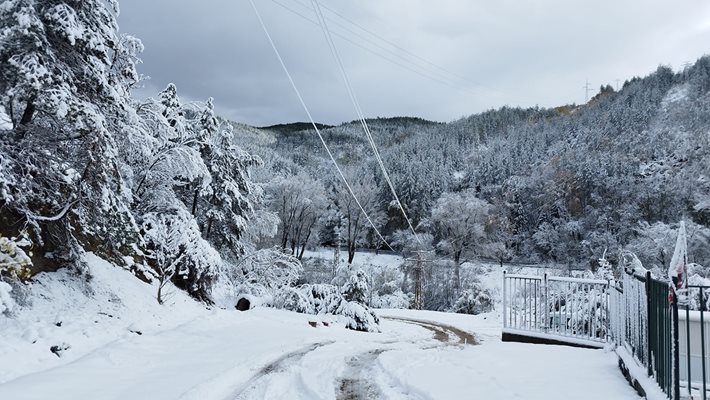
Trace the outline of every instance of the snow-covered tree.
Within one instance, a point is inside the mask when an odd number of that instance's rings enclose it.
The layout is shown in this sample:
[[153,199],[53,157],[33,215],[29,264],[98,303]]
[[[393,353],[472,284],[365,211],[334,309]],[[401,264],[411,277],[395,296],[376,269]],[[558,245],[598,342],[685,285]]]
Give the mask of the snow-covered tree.
[[140,79],[134,67],[143,45],[137,39],[119,35],[116,22],[117,4],[97,0],[77,1],[51,1],[7,0],[0,7],[0,100],[11,119],[12,131],[1,133],[0,150],[7,172],[15,176],[3,189],[1,225],[10,220],[25,220],[31,238],[42,250],[34,252],[35,265],[50,269],[78,258],[80,246],[87,247],[119,262],[122,254],[128,254],[137,239],[137,228],[130,215],[123,179],[118,170],[116,135],[131,123],[129,90]]
[[142,216],[143,223],[141,231],[146,247],[146,258],[149,265],[156,273],[159,285],[158,294],[158,302],[163,302],[162,289],[169,280],[173,281],[175,285],[196,297],[207,302],[211,301],[211,290],[222,262],[220,255],[201,237],[199,229],[195,221],[185,209],[176,209],[148,213]]
[[[332,186],[330,194],[335,208],[339,226],[348,251],[348,263],[352,264],[357,248],[365,243],[368,234],[375,234],[369,222],[343,183],[339,182]],[[373,178],[367,171],[360,169],[346,174],[348,181],[360,204],[366,212],[375,226],[381,227],[385,219],[384,212],[378,203],[377,187],[373,183]]]
[[279,229],[280,245],[284,248],[290,248],[292,253],[301,260],[309,242],[318,236],[319,224],[327,213],[327,200],[325,196],[325,189],[322,183],[302,172],[295,175],[277,177],[269,183],[267,190],[270,198],[271,208],[279,215],[281,222]]
[[449,255],[454,263],[454,287],[457,291],[460,287],[460,266],[464,258],[482,248],[486,240],[486,226],[489,222],[491,207],[489,203],[476,197],[474,192],[470,190],[462,193],[447,193],[441,196],[437,201],[426,224],[439,240],[437,247]]
[[346,300],[362,304],[367,304],[369,290],[367,281],[367,277],[365,273],[362,269],[357,269],[356,271],[352,271],[347,281],[342,287],[341,292]]
[[171,280],[175,274],[181,261],[186,255],[187,249],[183,240],[181,230],[183,227],[179,225],[178,220],[172,216],[165,214],[158,215],[153,214],[146,216],[143,229],[147,252],[146,257],[154,272],[156,277],[158,287],[156,296],[158,303],[163,304],[165,300],[164,293],[164,288]]
[[[244,246],[241,241],[249,220],[254,212],[254,207],[249,196],[255,189],[249,175],[250,168],[260,165],[262,160],[257,156],[250,155],[234,144],[232,124],[226,123],[210,137],[210,152],[205,161],[211,177],[210,185],[202,192],[205,204],[199,208],[204,209],[204,213],[197,212],[203,221],[203,230],[205,237],[219,248],[231,251],[237,255],[243,254]],[[210,115],[212,108],[210,101],[202,116],[203,120],[211,120],[205,114]]]
[[297,258],[291,255],[285,253],[278,248],[265,248],[244,256],[234,265],[227,265],[227,273],[236,285],[240,285],[252,287],[257,287],[264,291],[271,291],[294,285],[303,273],[303,266]]

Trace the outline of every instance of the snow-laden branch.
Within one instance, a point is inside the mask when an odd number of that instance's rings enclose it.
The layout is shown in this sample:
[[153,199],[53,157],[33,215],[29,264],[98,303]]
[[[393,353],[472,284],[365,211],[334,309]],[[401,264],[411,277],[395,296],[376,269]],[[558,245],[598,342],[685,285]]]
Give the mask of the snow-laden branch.
[[71,202],[67,203],[61,211],[57,214],[53,216],[45,217],[46,216],[37,215],[31,212],[27,211],[26,213],[31,220],[38,221],[52,222],[61,220],[67,213],[79,200],[78,199]]

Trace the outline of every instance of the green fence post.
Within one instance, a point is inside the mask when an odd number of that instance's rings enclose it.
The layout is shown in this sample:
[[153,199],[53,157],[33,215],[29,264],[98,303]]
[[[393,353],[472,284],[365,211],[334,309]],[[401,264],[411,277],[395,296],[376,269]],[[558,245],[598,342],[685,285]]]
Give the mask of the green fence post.
[[704,319],[705,305],[703,295],[703,288],[699,288],[700,304],[700,323],[701,345],[701,355],[702,377],[702,389],[703,391],[702,396],[703,400],[707,399],[706,384],[705,356],[705,340],[704,323]]
[[680,387],[679,358],[679,331],[678,333],[679,325],[678,316],[677,295],[674,288],[674,293],[672,305],[673,339],[673,395],[675,400],[680,400]]
[[647,362],[647,371],[649,376],[653,375],[652,374],[652,353],[651,346],[652,330],[651,323],[652,319],[651,314],[652,308],[651,297],[652,299],[651,284],[651,274],[649,270],[646,273],[645,287],[646,293],[647,313],[646,324],[647,334],[646,338]]

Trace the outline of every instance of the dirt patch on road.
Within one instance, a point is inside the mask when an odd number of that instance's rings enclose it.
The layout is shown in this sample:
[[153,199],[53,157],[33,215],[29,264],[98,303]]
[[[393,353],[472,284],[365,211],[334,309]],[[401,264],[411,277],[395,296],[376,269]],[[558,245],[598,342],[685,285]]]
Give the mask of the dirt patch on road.
[[478,341],[474,335],[452,326],[444,324],[405,318],[395,317],[381,317],[384,319],[399,322],[417,325],[433,332],[434,339],[443,343],[450,344],[473,345],[477,345]]
[[371,371],[377,357],[385,351],[383,348],[354,356],[348,361],[344,377],[340,382],[338,393],[336,395],[336,400],[354,400],[379,399],[382,397],[382,393],[373,381],[374,377]]

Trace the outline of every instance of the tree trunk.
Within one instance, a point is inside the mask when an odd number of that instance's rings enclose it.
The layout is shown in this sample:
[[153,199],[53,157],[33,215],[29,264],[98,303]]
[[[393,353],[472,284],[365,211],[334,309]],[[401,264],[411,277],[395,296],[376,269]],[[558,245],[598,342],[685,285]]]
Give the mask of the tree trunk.
[[209,218],[208,221],[205,238],[209,238],[209,236],[211,232],[212,224],[212,218]]
[[34,96],[29,100],[28,101],[22,116],[19,125],[24,125],[28,124],[32,121],[35,111]]
[[459,250],[454,252],[454,287],[456,290],[457,296],[460,288],[460,267],[461,261],[460,263],[461,255],[461,250]]
[[[207,225],[205,238],[207,239],[209,236],[211,232],[212,225],[213,219],[214,218],[210,217],[209,216]],[[216,195],[214,194],[213,193],[210,204],[214,205],[216,199]]]
[[350,244],[348,247],[348,264],[351,265],[354,258],[356,247],[354,242],[353,241],[351,246]]
[[159,278],[159,282],[157,294],[157,299],[158,303],[162,305],[164,301],[163,298],[162,294],[162,290],[166,282],[166,280],[164,276],[162,276]]
[[312,227],[313,225],[312,223],[308,230],[306,237],[303,242],[301,248],[300,252],[297,257],[300,260],[302,260],[306,247],[312,231]]
[[196,212],[197,210],[197,204],[198,200],[199,190],[196,189],[194,193],[192,206],[191,208],[191,212],[194,217],[197,218]]

